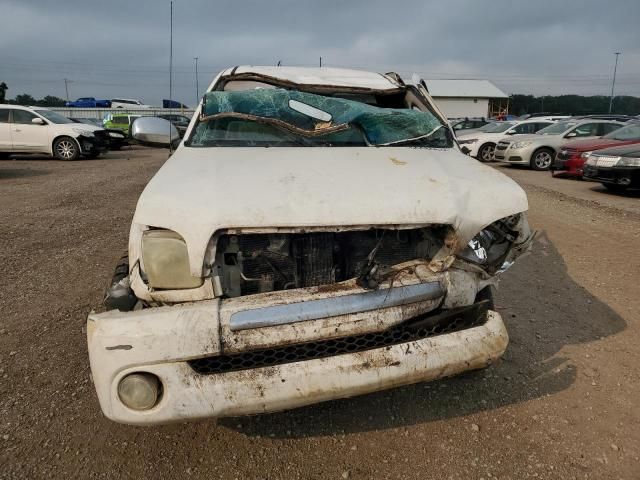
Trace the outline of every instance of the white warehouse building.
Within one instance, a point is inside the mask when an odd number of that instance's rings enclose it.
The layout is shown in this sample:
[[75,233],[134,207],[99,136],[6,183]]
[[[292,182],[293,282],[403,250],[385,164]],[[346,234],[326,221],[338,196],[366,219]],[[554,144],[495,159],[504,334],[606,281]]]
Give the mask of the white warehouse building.
[[430,94],[438,106],[448,118],[477,117],[482,117],[486,118],[508,113],[509,103],[509,96],[488,80],[437,79],[425,81]]

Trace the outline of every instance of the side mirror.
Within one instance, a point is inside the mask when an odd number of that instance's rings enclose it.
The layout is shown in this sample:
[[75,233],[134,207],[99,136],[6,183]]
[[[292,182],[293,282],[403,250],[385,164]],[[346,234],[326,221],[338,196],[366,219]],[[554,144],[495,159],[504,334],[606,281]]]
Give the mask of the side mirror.
[[569,138],[576,137],[577,135],[577,133],[575,132],[571,132],[567,134],[566,133],[565,138]]
[[40,117],[36,117],[31,120],[31,123],[37,125],[45,125],[45,121],[41,118]]
[[180,142],[180,137],[176,128],[170,121],[156,117],[140,117],[135,119],[131,126],[131,136],[141,144],[149,146],[168,148]]
[[516,131],[514,130],[509,130],[504,133],[507,135],[512,135],[516,134]]
[[461,148],[462,153],[466,154],[467,156],[471,151],[468,147],[464,146],[462,147]]

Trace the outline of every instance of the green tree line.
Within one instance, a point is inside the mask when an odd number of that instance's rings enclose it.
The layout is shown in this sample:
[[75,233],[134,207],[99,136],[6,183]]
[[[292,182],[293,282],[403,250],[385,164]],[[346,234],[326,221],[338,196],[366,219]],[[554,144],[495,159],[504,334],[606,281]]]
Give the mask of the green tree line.
[[6,103],[9,104],[26,105],[48,107],[64,107],[65,103],[65,100],[55,96],[48,95],[40,99],[36,99],[32,96],[26,93],[18,95],[13,99],[6,98],[6,92],[9,88],[5,82],[0,82],[0,104]]
[[[519,94],[510,96],[510,113],[516,115],[523,115],[528,113],[545,112],[556,114],[578,115],[595,114],[605,114],[609,112],[610,96],[589,96],[571,95],[549,96],[538,96]],[[616,96],[613,100],[611,112],[616,114],[635,115],[640,115],[640,98],[631,96]]]

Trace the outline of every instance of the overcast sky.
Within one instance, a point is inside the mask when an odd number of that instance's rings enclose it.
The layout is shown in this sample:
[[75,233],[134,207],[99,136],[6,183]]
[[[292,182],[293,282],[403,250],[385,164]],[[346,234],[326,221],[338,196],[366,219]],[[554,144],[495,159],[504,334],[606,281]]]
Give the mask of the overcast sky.
[[[609,95],[615,51],[621,51],[615,94],[640,95],[640,0],[578,1],[538,0],[449,0],[365,1],[313,0],[226,1],[174,0],[174,98],[190,105],[196,102],[194,57],[199,57],[199,77],[201,94],[216,73],[227,66],[242,64],[272,64],[316,66],[321,55],[325,65],[361,68],[384,72],[392,70],[409,77],[414,71],[425,78],[488,78],[507,93],[557,94],[568,93]],[[0,79],[9,85],[8,97],[27,92],[38,98],[48,94],[65,97],[64,78],[70,79],[69,96],[130,97],[156,105],[169,96],[169,0],[102,0],[0,0]]]

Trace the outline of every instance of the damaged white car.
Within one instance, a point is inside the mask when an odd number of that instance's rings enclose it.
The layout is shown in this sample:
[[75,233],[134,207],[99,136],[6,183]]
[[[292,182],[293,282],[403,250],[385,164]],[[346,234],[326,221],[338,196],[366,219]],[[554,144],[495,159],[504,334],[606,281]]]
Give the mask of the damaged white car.
[[[491,291],[499,274],[528,249],[533,236],[526,220],[527,195],[513,180],[461,153],[448,124],[429,96],[425,84],[406,85],[398,75],[326,68],[238,67],[224,71],[212,82],[176,151],[148,184],[138,202],[130,233],[128,257],[119,266],[106,298],[109,311],[88,315],[87,332],[92,375],[102,409],[107,418],[130,424],[150,424],[276,411],[449,376],[488,365],[503,354],[509,340],[502,319],[493,309]],[[166,121],[142,117],[133,124],[133,135],[140,141],[165,145],[177,135]]]

